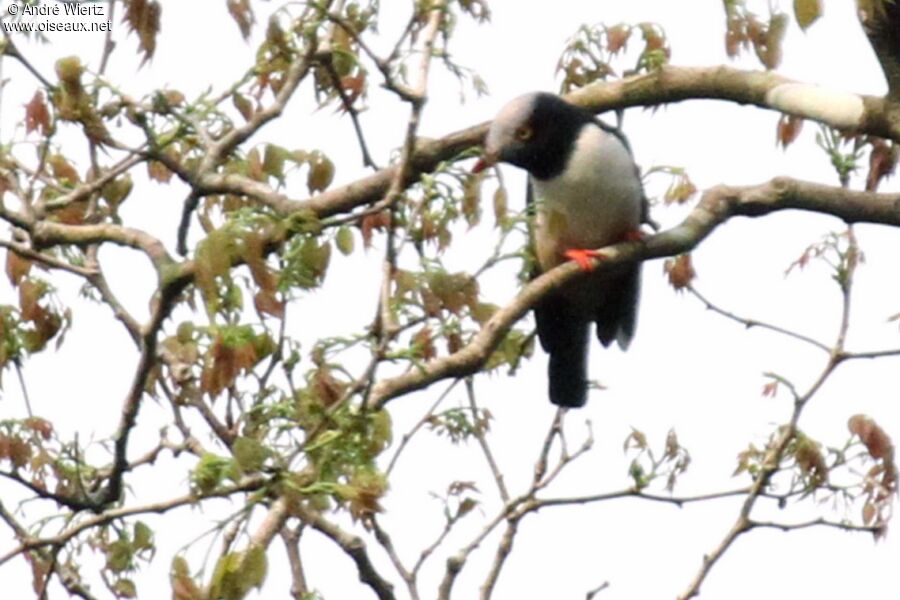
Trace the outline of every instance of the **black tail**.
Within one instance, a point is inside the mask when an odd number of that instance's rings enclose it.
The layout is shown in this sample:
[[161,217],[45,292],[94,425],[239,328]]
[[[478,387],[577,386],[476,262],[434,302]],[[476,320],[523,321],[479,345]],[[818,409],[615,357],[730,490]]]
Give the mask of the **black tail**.
[[587,398],[587,358],[589,339],[589,323],[584,319],[574,315],[564,300],[551,294],[541,302],[535,310],[539,338],[542,346],[549,355],[548,381],[550,401],[557,406],[575,408],[584,406]]
[[560,407],[579,408],[585,405],[587,397],[587,369],[586,365],[588,328],[584,326],[584,342],[574,344],[566,349],[559,349],[550,355],[548,372],[549,388],[549,396],[552,403]]
[[615,340],[623,351],[627,349],[635,331],[640,293],[641,271],[641,265],[638,264],[623,275],[609,281],[606,295],[597,308],[596,317],[596,329],[597,337],[604,347],[608,347]]

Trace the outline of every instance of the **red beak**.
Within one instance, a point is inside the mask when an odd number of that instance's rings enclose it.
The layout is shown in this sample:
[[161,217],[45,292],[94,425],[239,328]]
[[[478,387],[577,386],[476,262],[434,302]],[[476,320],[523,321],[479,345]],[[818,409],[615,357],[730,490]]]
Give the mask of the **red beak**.
[[477,160],[471,171],[473,174],[477,174],[493,166],[497,163],[497,157],[492,154],[487,154]]

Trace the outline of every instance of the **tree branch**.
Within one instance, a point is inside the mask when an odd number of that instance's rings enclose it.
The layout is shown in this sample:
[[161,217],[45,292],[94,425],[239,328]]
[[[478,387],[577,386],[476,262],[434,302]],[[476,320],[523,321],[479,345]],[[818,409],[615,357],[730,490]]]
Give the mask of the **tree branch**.
[[293,507],[293,511],[299,518],[330,539],[342,549],[353,561],[357,567],[360,580],[370,588],[380,600],[394,600],[393,585],[379,574],[369,558],[365,542],[360,538],[345,531],[335,524],[327,520],[321,514],[300,504]]
[[[900,225],[900,194],[879,194],[853,191],[784,177],[779,177],[761,185],[744,187],[717,186],[706,191],[695,209],[677,226],[654,235],[641,242],[626,242],[603,249],[604,261],[595,261],[595,270],[612,269],[622,264],[684,253],[693,249],[720,224],[735,216],[761,216],[785,209],[807,210],[835,216],[847,222],[862,222]],[[373,389],[369,404],[373,408],[379,408],[392,399],[412,391],[422,389],[441,379],[464,377],[478,371],[513,325],[545,294],[584,274],[578,265],[568,262],[541,275],[527,284],[511,302],[496,312],[466,346],[457,352],[431,361],[400,375],[379,381]]]

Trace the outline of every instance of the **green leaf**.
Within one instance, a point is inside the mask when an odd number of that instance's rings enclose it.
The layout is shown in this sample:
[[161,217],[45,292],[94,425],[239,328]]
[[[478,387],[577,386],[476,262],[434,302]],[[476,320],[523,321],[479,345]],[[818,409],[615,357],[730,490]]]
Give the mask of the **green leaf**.
[[247,590],[252,587],[261,589],[267,574],[267,559],[264,546],[253,545],[246,551],[241,566],[241,573],[243,584],[247,586]]
[[352,254],[354,247],[354,239],[353,234],[350,228],[346,226],[343,226],[338,229],[336,236],[336,246],[341,253],[346,256]]
[[392,440],[392,423],[390,415],[387,411],[380,410],[370,415],[370,419],[371,429],[368,437],[369,441],[369,449],[372,454],[376,455],[382,451]]
[[136,586],[132,580],[123,578],[116,581],[113,587],[115,593],[118,598],[137,598],[137,593]]
[[101,195],[112,207],[116,207],[124,201],[132,191],[133,185],[133,181],[131,175],[127,173],[108,183],[101,188]]
[[130,541],[125,537],[121,538],[111,543],[106,549],[106,568],[115,573],[120,573],[133,568],[133,554],[134,548]]
[[232,103],[246,121],[248,121],[253,117],[254,109],[250,100],[240,93],[235,92],[232,96]]
[[279,146],[272,144],[266,144],[262,167],[264,172],[280,181],[284,179],[284,166],[285,160],[289,154],[287,150]]
[[235,441],[233,447],[233,451],[235,459],[240,470],[245,473],[251,473],[259,471],[268,455],[267,449],[258,441],[254,439],[246,437],[238,437]]
[[822,16],[823,8],[821,0],[794,0],[794,10],[796,19],[798,24],[804,31]]
[[172,588],[172,600],[206,600],[206,597],[201,590],[191,577],[188,565],[185,559],[181,556],[177,556],[173,559],[170,574],[170,580]]
[[218,487],[225,478],[233,474],[234,462],[230,459],[210,453],[206,453],[201,458],[190,477],[193,484],[200,492],[207,493]]
[[321,152],[316,151],[310,154],[309,163],[309,170],[307,178],[307,185],[310,193],[313,193],[325,190],[333,180],[335,172],[335,167],[331,160]]
[[142,521],[138,521],[134,527],[134,540],[133,544],[136,550],[141,550],[150,549],[154,547],[153,540],[153,530]]
[[210,586],[209,600],[242,600],[253,587],[260,588],[265,580],[267,569],[267,561],[264,548],[260,546],[253,546],[245,552],[236,552],[225,554],[217,562]]

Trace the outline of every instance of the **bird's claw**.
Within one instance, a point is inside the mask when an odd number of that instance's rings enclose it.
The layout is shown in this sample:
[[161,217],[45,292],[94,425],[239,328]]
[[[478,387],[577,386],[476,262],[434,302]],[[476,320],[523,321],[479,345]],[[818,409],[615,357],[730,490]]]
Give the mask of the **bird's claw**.
[[564,252],[564,256],[568,259],[574,261],[585,271],[592,271],[595,267],[593,260],[603,260],[607,258],[604,254],[596,250],[582,249],[569,249]]

